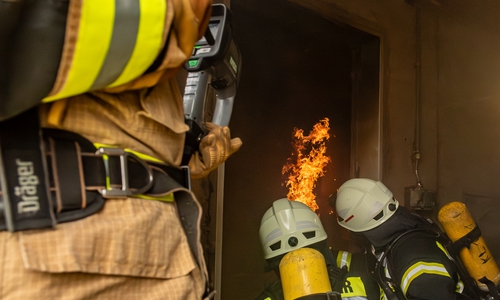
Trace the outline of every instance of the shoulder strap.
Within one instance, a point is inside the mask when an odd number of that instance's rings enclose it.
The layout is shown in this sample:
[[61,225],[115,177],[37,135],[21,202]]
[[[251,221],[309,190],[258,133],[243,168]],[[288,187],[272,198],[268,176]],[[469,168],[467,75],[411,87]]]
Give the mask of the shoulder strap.
[[[392,250],[396,248],[399,243],[403,240],[409,237],[412,233],[419,232],[429,232],[436,233],[428,228],[417,228],[405,232],[397,237],[397,238],[386,247],[376,267],[376,279],[379,284],[383,290],[388,300],[405,300],[406,298],[401,289],[395,277],[392,273],[392,269],[387,259],[387,257]],[[391,278],[387,278],[384,273],[384,269],[386,269],[390,277]]]
[[334,267],[331,268],[330,273],[330,278],[331,282],[332,290],[333,291],[341,293],[344,285],[344,283],[347,277],[348,272],[347,270],[347,266],[343,266],[342,268]]

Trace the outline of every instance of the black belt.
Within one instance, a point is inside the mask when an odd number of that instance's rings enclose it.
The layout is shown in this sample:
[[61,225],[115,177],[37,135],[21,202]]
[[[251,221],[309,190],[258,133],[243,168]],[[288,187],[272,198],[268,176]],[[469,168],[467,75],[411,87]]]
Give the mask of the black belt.
[[[106,198],[124,198],[134,195],[145,195],[151,197],[163,196],[180,187],[190,189],[190,177],[188,168],[176,168],[144,160],[119,148],[104,148],[96,149],[92,143],[81,136],[67,131],[43,128],[41,136],[38,130],[33,130],[34,122],[30,125],[29,116],[38,121],[36,115],[31,112],[21,118],[0,122],[1,171],[2,189],[0,196],[0,230],[14,231],[38,228],[52,227],[58,223],[71,221],[83,218],[97,212],[103,207]],[[45,158],[38,161],[39,168],[37,173],[32,172],[37,166],[37,154]],[[35,151],[36,155],[31,155],[30,151]]]

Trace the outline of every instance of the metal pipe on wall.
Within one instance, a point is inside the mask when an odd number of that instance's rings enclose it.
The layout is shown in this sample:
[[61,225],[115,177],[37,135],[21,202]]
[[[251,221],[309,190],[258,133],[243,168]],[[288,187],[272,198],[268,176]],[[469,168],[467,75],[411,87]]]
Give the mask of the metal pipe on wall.
[[424,189],[420,179],[419,170],[419,165],[421,158],[420,148],[421,130],[421,114],[420,114],[422,98],[421,92],[422,88],[421,83],[421,69],[422,59],[421,50],[422,46],[421,31],[422,8],[422,4],[421,0],[417,0],[410,3],[415,6],[415,98],[415,127],[414,146],[412,155],[412,159],[415,163],[415,167],[414,171],[416,179],[416,186],[405,187],[405,205],[407,205],[414,210],[432,210],[435,204],[434,195],[434,191]]
[[417,187],[422,187],[420,179],[418,170],[419,162],[421,158],[420,147],[420,117],[421,95],[421,4],[420,0],[415,1],[415,37],[416,41],[415,48],[415,91],[416,96],[415,119],[415,133],[414,142],[413,159],[415,162],[415,174],[417,183]]

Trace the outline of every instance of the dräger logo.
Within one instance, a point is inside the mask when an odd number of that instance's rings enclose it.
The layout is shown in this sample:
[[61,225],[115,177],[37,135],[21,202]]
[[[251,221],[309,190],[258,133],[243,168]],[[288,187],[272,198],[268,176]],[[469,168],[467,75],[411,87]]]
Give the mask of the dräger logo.
[[37,185],[39,184],[39,180],[38,176],[34,175],[34,167],[32,161],[22,161],[16,158],[18,180],[19,186],[15,186],[15,195],[22,199],[18,203],[17,209],[19,214],[23,213],[36,212],[40,210],[39,198],[37,191]]

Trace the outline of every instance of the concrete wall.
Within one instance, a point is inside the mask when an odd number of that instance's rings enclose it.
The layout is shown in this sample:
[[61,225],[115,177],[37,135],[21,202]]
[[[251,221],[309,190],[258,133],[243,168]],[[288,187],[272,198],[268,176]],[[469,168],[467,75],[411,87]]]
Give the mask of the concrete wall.
[[466,3],[466,1],[443,1],[442,6],[437,10],[438,20],[435,37],[437,53],[436,81],[437,85],[437,168],[438,172],[437,185],[440,202],[463,201],[468,207],[482,230],[484,237],[497,261],[500,261],[500,238],[496,230],[499,224],[498,212],[500,211],[500,189],[498,184],[500,176],[500,86],[500,40],[498,16],[500,12],[500,4],[496,1],[477,1]]

